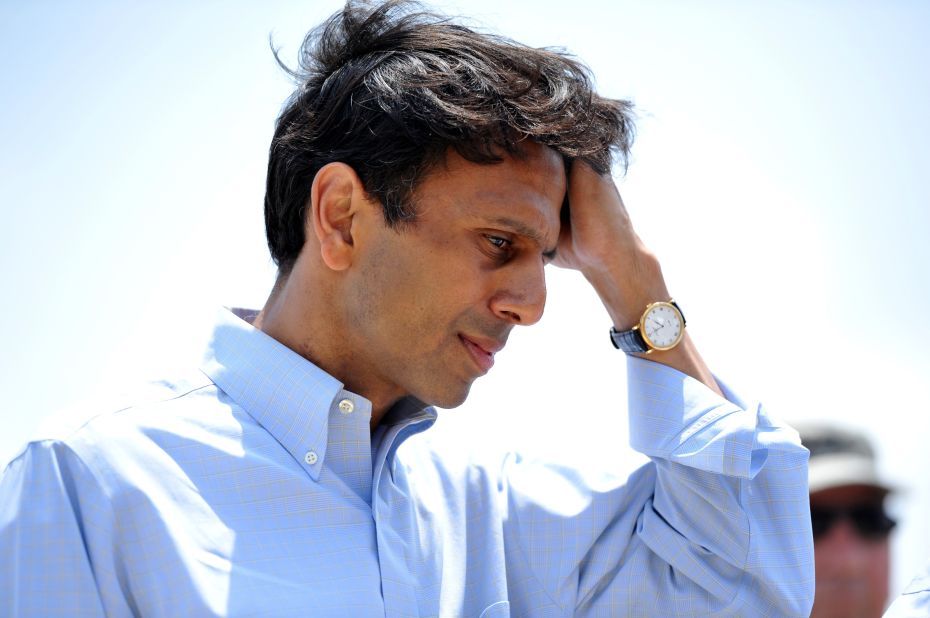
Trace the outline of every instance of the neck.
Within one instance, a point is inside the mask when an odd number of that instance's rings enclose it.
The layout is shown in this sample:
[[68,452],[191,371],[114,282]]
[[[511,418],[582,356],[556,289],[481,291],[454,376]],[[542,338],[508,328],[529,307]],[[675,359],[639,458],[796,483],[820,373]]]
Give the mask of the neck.
[[346,389],[368,399],[372,405],[371,431],[375,429],[384,415],[403,395],[383,386],[377,379],[376,368],[368,367],[356,351],[363,342],[356,342],[351,327],[337,308],[342,306],[333,285],[313,276],[312,269],[304,268],[299,259],[287,276],[280,275],[268,299],[253,325],[343,383]]

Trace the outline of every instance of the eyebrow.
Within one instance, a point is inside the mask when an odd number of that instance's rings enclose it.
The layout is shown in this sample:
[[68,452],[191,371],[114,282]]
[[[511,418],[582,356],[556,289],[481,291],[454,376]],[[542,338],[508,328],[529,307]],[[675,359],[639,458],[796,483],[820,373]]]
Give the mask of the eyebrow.
[[[540,246],[544,246],[544,239],[538,230],[521,221],[507,217],[497,217],[490,222],[493,224],[508,228],[512,231],[518,234],[528,238]],[[556,257],[558,247],[554,247],[543,251],[544,258],[551,261]]]

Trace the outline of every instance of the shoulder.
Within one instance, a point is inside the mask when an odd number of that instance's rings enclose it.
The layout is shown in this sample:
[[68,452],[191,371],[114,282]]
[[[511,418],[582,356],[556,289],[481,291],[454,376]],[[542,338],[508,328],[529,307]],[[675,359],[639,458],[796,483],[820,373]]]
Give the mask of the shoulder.
[[235,475],[231,470],[255,465],[255,460],[279,449],[273,437],[204,375],[190,374],[176,378],[160,380],[132,388],[124,395],[107,397],[65,412],[66,419],[50,422],[11,460],[0,476],[0,502],[8,501],[10,514],[36,513],[37,496],[50,500],[48,509],[64,519],[69,510],[86,514],[89,509],[101,517],[120,520],[126,526],[144,527],[174,511],[179,518],[202,502],[204,493],[226,491],[229,485],[217,481],[217,477]]
[[7,464],[7,469],[31,454],[30,460],[52,452],[67,452],[91,467],[102,459],[125,456],[151,443],[169,443],[184,436],[196,435],[196,427],[224,426],[223,418],[234,414],[235,405],[200,371],[191,371],[174,377],[133,384],[113,384],[93,398],[57,411],[44,421],[39,428]]

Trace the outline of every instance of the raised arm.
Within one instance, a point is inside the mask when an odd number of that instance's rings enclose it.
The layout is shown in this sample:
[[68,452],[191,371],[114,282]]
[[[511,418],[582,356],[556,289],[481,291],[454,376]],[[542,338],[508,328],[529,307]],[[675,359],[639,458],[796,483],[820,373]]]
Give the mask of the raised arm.
[[[570,169],[568,191],[569,217],[564,217],[555,264],[580,271],[596,290],[618,331],[627,331],[638,323],[648,303],[670,300],[671,296],[664,280],[659,261],[636,234],[626,209],[613,181],[609,175],[600,176],[581,160],[576,160]],[[667,365],[698,380],[717,393],[722,393],[686,331],[678,346],[668,351],[654,351],[642,355],[652,361]]]
[[[513,461],[507,469],[508,532],[521,548],[513,571],[531,570],[547,597],[565,613],[577,615],[661,615],[808,616],[813,599],[813,550],[807,494],[807,454],[794,430],[769,415],[760,404],[742,400],[713,376],[686,335],[675,348],[632,357],[628,364],[630,438],[633,448],[649,456],[653,462],[630,475],[588,477],[573,470],[547,465],[548,473]],[[637,236],[613,182],[576,161],[569,177],[570,222],[562,228],[557,263],[580,270],[596,289],[619,331],[636,325],[647,303],[670,299],[658,261]],[[514,606],[519,613],[522,601],[514,599]]]

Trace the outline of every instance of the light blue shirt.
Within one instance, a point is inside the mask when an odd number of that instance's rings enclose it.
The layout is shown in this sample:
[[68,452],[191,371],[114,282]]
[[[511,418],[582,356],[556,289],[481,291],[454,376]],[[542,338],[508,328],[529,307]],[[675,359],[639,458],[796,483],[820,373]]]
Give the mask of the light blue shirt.
[[726,390],[727,401],[693,379],[657,363],[630,358],[628,382],[631,443],[652,461],[636,470],[589,470],[507,456],[493,466],[476,464],[465,451],[432,450],[427,432],[437,413],[408,401],[394,407],[372,435],[369,429],[370,403],[306,360],[225,310],[218,320],[202,369],[191,375],[153,385],[130,406],[96,416],[77,430],[33,440],[8,466],[0,480],[0,616],[484,616],[808,616],[813,597],[813,553],[806,485],[807,454],[795,432]]
[[917,575],[888,609],[883,618],[930,618],[930,562],[928,562],[921,573]]

